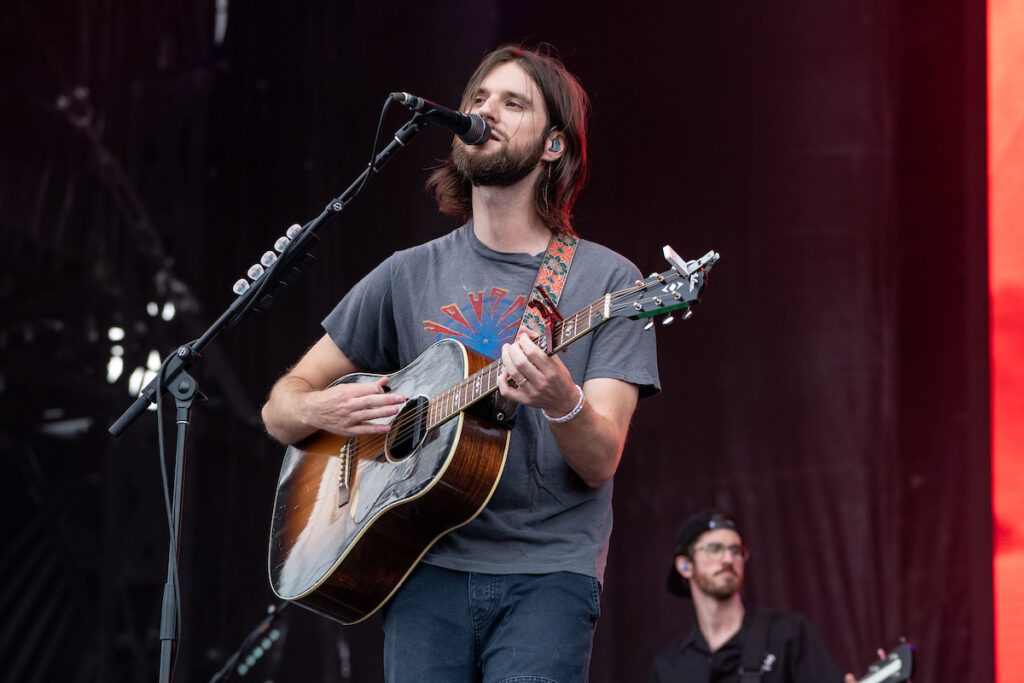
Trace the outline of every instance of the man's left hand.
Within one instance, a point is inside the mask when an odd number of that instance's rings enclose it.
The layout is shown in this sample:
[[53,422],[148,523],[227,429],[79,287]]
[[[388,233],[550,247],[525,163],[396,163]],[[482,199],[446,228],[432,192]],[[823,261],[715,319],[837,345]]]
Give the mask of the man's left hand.
[[520,332],[515,341],[502,347],[502,362],[504,370],[499,379],[499,390],[503,396],[519,403],[543,409],[549,416],[558,417],[571,411],[580,399],[569,371],[557,356],[550,356],[525,332]]

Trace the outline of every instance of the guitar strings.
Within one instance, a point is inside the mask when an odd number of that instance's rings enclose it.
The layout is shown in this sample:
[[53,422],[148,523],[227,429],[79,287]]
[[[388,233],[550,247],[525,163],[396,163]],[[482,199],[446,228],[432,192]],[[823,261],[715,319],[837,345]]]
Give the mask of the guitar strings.
[[[451,399],[454,391],[458,390],[460,395],[486,376],[486,385],[490,386],[494,377],[502,371],[502,362],[498,360],[488,365],[441,392],[425,405],[408,411],[399,413],[392,424],[391,434],[394,440],[403,440],[416,429],[416,425],[428,415],[432,401]],[[358,439],[353,455],[357,457],[367,448],[373,448],[375,453],[383,452],[388,438],[384,438],[381,444],[364,444]],[[597,305],[603,303],[602,299],[579,311],[570,318],[576,323],[578,318],[585,314],[592,314],[592,309]],[[564,321],[556,321],[552,327],[552,338],[560,338]],[[437,424],[442,424],[462,410],[458,409],[450,412],[438,420]],[[482,398],[495,390],[496,382],[495,386],[480,394],[476,399]]]
[[[492,376],[496,373],[501,374],[502,362],[498,360],[446,389],[422,406],[397,415],[389,433],[393,440],[403,440],[416,429],[417,424],[424,419],[425,411],[428,415],[432,403],[438,399],[449,400],[454,390],[468,389],[486,374],[490,386]],[[351,456],[358,458],[366,449],[372,449],[375,456],[386,451],[388,436],[374,436],[377,438],[358,438]],[[604,296],[571,316],[568,320],[572,320],[574,330],[580,317],[592,317],[596,308],[603,308]],[[612,293],[609,298],[614,305],[646,288],[642,285],[635,285],[628,288]],[[552,326],[552,339],[561,338],[565,321],[556,321]],[[444,416],[437,424],[445,422],[461,412],[462,407]],[[494,387],[475,398],[480,399],[492,392]],[[437,425],[428,425],[428,429],[432,427]]]
[[[409,411],[399,413],[392,424],[392,430],[386,435],[373,435],[366,437],[358,437],[355,446],[351,450],[352,457],[357,458],[366,450],[373,449],[374,457],[385,452],[389,437],[393,440],[403,440],[415,431],[417,425],[428,417],[431,406],[438,400],[449,400],[456,391],[461,395],[486,375],[488,387],[493,377],[502,371],[502,363],[499,359],[444,390],[421,406]],[[564,320],[554,322],[552,326],[552,339],[560,339],[566,322],[572,320],[572,329],[577,329],[580,317],[593,318],[595,310],[603,309],[605,296]],[[623,300],[647,289],[647,285],[638,284],[609,294],[610,307],[617,308]],[[447,421],[467,407],[464,405],[440,418],[435,425],[427,425],[427,430]],[[496,385],[477,396],[474,400],[482,398],[496,390]]]

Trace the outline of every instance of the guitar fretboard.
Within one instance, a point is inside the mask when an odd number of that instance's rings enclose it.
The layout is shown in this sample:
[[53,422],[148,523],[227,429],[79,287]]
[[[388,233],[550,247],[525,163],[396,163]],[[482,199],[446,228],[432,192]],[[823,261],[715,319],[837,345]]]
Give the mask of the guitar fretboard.
[[[503,364],[499,359],[429,399],[428,422],[427,428],[431,429],[450,419],[477,401],[487,396],[497,389],[499,377],[503,371]],[[552,354],[592,331],[608,320],[608,308],[612,295],[606,295],[588,306],[552,325],[552,349],[547,353]],[[547,344],[541,336],[537,341],[542,348]]]

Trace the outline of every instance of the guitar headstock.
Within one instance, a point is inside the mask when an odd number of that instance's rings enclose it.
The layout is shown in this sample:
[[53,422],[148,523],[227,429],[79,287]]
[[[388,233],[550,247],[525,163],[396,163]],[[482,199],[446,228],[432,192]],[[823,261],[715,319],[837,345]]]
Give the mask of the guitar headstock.
[[653,327],[655,315],[665,315],[662,324],[670,324],[675,318],[672,312],[679,309],[686,309],[682,319],[687,319],[692,315],[691,304],[699,301],[710,270],[721,256],[712,249],[699,259],[684,262],[669,245],[663,248],[664,255],[672,267],[661,273],[655,273],[643,280],[638,281],[633,288],[616,293],[609,308],[609,317],[652,318],[645,329]]

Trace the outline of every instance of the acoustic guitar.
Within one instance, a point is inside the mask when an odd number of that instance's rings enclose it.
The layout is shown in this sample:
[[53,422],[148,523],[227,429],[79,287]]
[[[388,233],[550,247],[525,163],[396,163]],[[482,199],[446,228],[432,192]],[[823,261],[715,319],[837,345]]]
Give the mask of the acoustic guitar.
[[[279,596],[344,624],[356,623],[375,613],[396,591],[420,559],[441,536],[475,518],[491,498],[503,470],[516,405],[507,403],[496,390],[502,366],[450,338],[433,344],[410,364],[388,376],[387,387],[408,397],[387,434],[350,437],[319,431],[286,449],[277,487],[269,549],[269,572],[272,589]],[[688,319],[705,286],[707,274],[720,257],[714,250],[695,261],[683,262],[668,245],[663,250],[673,268],[603,297],[565,319],[549,309],[547,333],[536,340],[551,355],[614,318],[652,318],[681,308]],[[382,375],[353,372],[334,383],[374,382]]]

